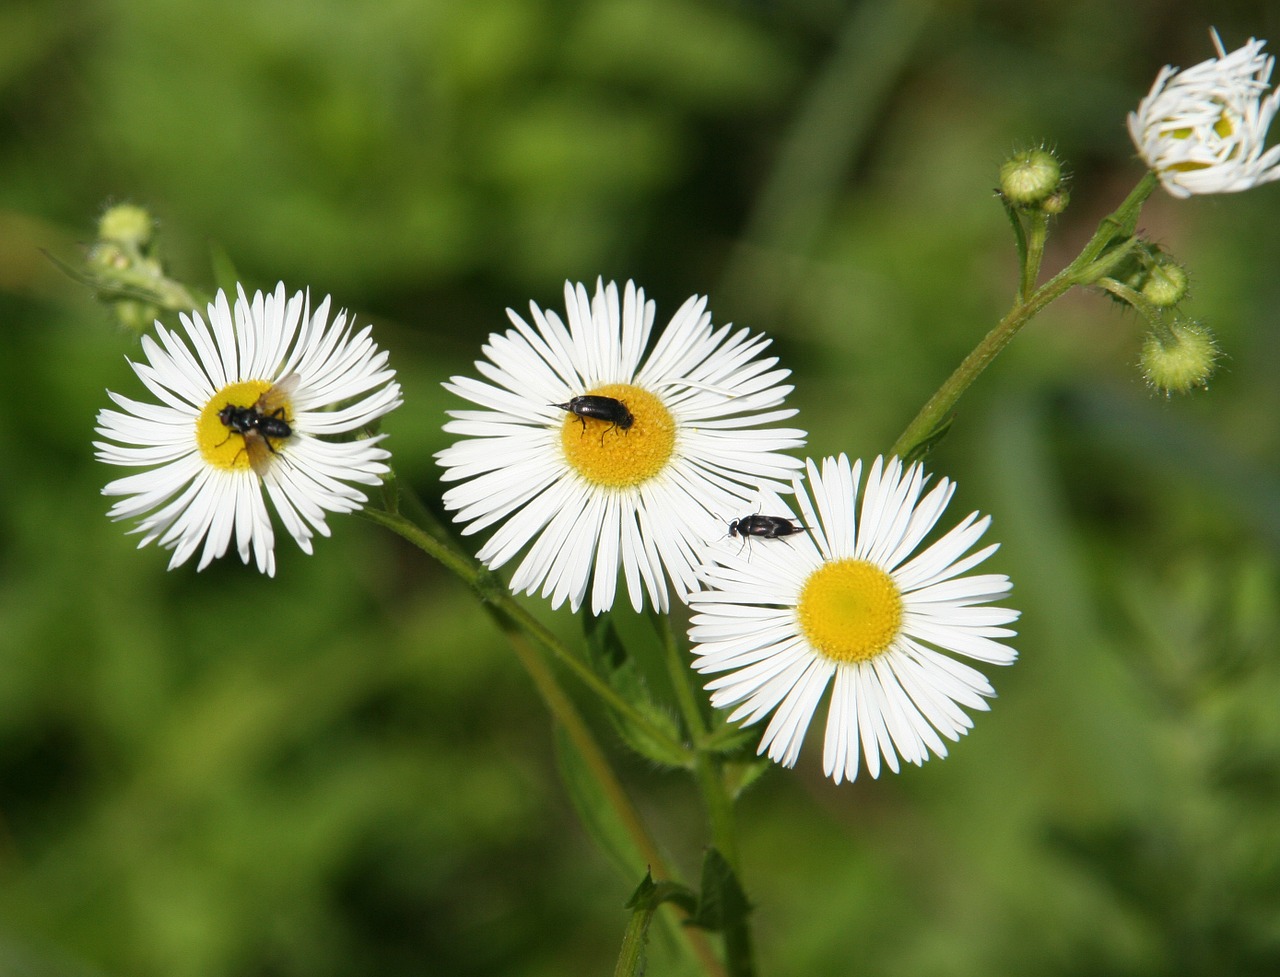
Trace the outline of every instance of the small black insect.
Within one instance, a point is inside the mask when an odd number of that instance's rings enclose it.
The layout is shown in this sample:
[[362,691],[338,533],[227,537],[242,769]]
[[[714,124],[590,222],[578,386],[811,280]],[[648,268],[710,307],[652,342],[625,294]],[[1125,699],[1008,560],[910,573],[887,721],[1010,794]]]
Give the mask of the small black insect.
[[806,529],[791,518],[756,514],[752,514],[729,522],[729,535],[736,537],[741,536],[745,541],[747,537],[757,537],[763,539],[778,539],[803,532]]
[[272,456],[278,453],[271,440],[285,440],[293,435],[292,427],[285,418],[285,403],[299,383],[299,374],[290,374],[264,392],[253,405],[241,406],[228,403],[218,413],[218,418],[230,431],[228,439],[235,433],[242,436],[251,467],[260,477],[265,475]]
[[605,421],[611,425],[601,434],[601,444],[605,433],[616,428],[626,432],[634,425],[634,417],[623,402],[610,397],[595,395],[574,396],[568,403],[550,405],[572,413],[578,416],[585,432],[587,418]]

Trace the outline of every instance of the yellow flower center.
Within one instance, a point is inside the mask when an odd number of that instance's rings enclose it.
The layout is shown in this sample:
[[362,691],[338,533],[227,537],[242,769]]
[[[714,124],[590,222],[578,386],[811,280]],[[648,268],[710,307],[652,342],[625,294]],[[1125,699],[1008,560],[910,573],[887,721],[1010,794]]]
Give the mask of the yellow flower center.
[[[218,391],[201,412],[196,422],[196,440],[203,458],[211,466],[227,470],[245,469],[250,467],[250,458],[243,435],[235,431],[218,416],[226,406],[252,407],[273,387],[270,380],[253,380],[230,384]],[[284,408],[282,419],[287,423],[292,423],[293,418],[290,406],[286,400],[278,405]],[[280,442],[273,439],[272,446],[277,446]]]
[[648,391],[630,384],[606,384],[588,391],[586,395],[612,398],[622,403],[633,418],[633,424],[625,430],[610,421],[567,413],[561,429],[561,442],[566,459],[575,470],[594,484],[614,488],[624,488],[641,484],[661,472],[670,460],[675,446],[675,421],[660,399]]
[[869,661],[886,651],[900,632],[903,613],[901,594],[891,577],[879,567],[864,560],[842,559],[826,563],[810,575],[801,591],[797,611],[801,631],[812,646],[828,658],[841,663]]
[[[1232,137],[1235,131],[1235,122],[1226,107],[1212,127],[1213,132],[1221,139],[1226,140]],[[1188,161],[1170,165],[1166,169],[1178,172],[1189,172],[1209,168],[1211,164]],[[1182,127],[1169,132],[1169,137],[1180,140],[1191,138],[1195,133],[1195,129],[1191,127]],[[1228,158],[1235,158],[1240,150],[1234,146]]]

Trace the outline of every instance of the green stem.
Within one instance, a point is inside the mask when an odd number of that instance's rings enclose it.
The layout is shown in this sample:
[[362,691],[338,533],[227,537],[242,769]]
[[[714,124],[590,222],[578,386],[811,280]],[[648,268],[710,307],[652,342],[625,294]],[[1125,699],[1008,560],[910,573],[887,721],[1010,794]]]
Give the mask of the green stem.
[[708,727],[692,684],[695,673],[689,665],[689,659],[671,631],[671,617],[654,615],[653,622],[666,652],[667,672],[676,695],[676,703],[694,746],[694,772],[712,830],[712,842],[733,870],[741,875],[737,854],[737,832],[733,818],[733,803],[726,786],[717,755],[702,747],[708,735]]
[[[556,722],[563,728],[599,785],[617,818],[654,874],[666,878],[673,877],[655,841],[649,834],[581,713],[561,688],[546,662],[527,644],[526,636],[565,664],[632,721],[644,725],[649,734],[669,742],[663,731],[626,703],[583,665],[546,629],[521,607],[492,573],[397,513],[364,508],[361,515],[393,531],[438,561],[471,587],[509,642]],[[692,927],[678,926],[709,977],[725,977],[725,973],[704,932]]]
[[[710,732],[693,685],[694,672],[672,629],[670,616],[652,614],[651,619],[664,647],[669,676],[684,723],[695,746],[694,772],[707,813],[714,846],[730,868],[738,884],[741,880],[733,802],[726,785],[719,755],[702,747]],[[755,969],[750,933],[744,913],[722,921],[726,963],[732,977],[753,977]]]
[[1076,284],[1072,279],[1060,275],[1041,288],[1027,301],[1018,303],[983,339],[930,398],[890,449],[890,453],[908,461],[915,460],[924,452],[920,450],[933,442],[948,424],[951,411],[967,389],[1013,338],[1022,327],[1042,309]]
[[[1071,263],[1027,298],[1020,297],[1013,307],[962,362],[927,402],[889,450],[906,461],[918,459],[946,428],[953,408],[967,389],[1024,326],[1044,308],[1073,287],[1095,283],[1117,265],[1138,243],[1132,235],[1142,204],[1159,183],[1154,174],[1148,173],[1116,210],[1101,222],[1094,236]],[[1026,267],[1031,267],[1029,244]]]
[[1099,229],[1070,267],[1083,267],[1095,261],[1112,242],[1132,237],[1142,205],[1160,183],[1154,172],[1148,171],[1117,209],[1100,223]]
[[650,925],[654,912],[665,903],[674,903],[685,910],[686,915],[691,915],[697,910],[697,897],[687,887],[668,881],[654,883],[650,874],[646,876],[626,906],[632,911],[615,968],[614,977],[641,977],[645,972],[646,955],[645,951]]
[[1097,285],[1133,307],[1146,319],[1156,333],[1165,337],[1171,336],[1164,311],[1153,304],[1142,294],[1124,283],[1112,278],[1105,277],[1098,280]]
[[396,533],[437,560],[476,592],[491,615],[498,614],[511,621],[538,645],[557,659],[605,703],[675,755],[688,754],[687,748],[670,737],[665,730],[628,702],[576,656],[548,629],[515,600],[497,576],[470,557],[461,554],[432,534],[397,512],[364,509],[362,515]]
[[646,907],[633,910],[624,933],[624,938],[614,972],[615,977],[640,977],[644,972],[645,950],[650,922],[657,907]]
[[[671,878],[671,871],[616,777],[610,764],[578,710],[560,687],[545,661],[528,646],[523,637],[500,613],[494,613],[522,665],[530,676],[551,713],[572,740],[625,830],[630,835],[649,867],[649,871],[663,878]],[[705,934],[696,928],[678,925],[709,977],[727,977]],[[682,918],[689,914],[684,908],[669,904],[667,910]]]
[[739,872],[735,822],[732,802],[725,784],[718,757],[701,746],[710,732],[691,681],[695,674],[672,630],[669,615],[651,615],[655,629],[663,644],[669,677],[683,722],[695,747],[694,770],[706,808],[714,846],[718,849],[735,872]]
[[1048,216],[1042,212],[1036,211],[1029,216],[1030,230],[1027,240],[1027,251],[1023,263],[1023,274],[1018,296],[1019,302],[1024,302],[1032,294],[1041,269],[1048,228]]

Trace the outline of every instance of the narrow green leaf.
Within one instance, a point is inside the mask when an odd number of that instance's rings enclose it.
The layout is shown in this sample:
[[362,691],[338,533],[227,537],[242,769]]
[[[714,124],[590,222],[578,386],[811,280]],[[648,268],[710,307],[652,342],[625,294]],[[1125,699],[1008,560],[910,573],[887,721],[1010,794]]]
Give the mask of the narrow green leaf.
[[747,760],[725,763],[722,768],[726,786],[729,791],[731,798],[736,799],[749,787],[776,765],[766,757],[757,756]]
[[[649,686],[634,659],[625,648],[610,615],[606,613],[599,616],[584,615],[584,629],[590,662],[595,671],[622,697],[660,729],[665,731],[673,743],[683,742],[683,733],[671,712],[654,700]],[[680,768],[689,766],[689,756],[656,739],[621,715],[610,710],[610,719],[623,741],[633,750],[645,758],[667,767]]]
[[905,465],[921,460],[926,456],[947,436],[955,418],[955,413],[948,415],[929,431],[927,435],[919,442],[908,450],[902,460]]
[[708,930],[720,932],[723,936],[725,948],[725,960],[728,971],[734,977],[749,977],[755,973],[747,918],[751,910],[749,900],[732,867],[716,848],[708,848],[704,861],[701,883],[702,892],[697,911],[688,923]]
[[[1015,207],[1001,194],[997,191],[997,196],[1001,203],[1009,220],[1015,236],[1015,242],[1020,270],[1025,274],[1028,253],[1026,233],[1020,215]],[[1024,299],[1026,295],[1020,295],[1019,299]]]
[[558,725],[555,730],[556,756],[566,790],[583,824],[596,843],[626,877],[633,877],[645,868],[645,861],[624,827],[618,820],[612,807],[575,746]]
[[718,726],[701,739],[699,746],[703,751],[728,756],[740,753],[747,753],[749,748],[759,740],[759,730],[721,722]]
[[732,868],[716,848],[710,847],[705,854],[701,882],[701,894],[697,910],[689,923],[711,931],[721,931],[745,919],[750,910],[746,895],[740,885]]

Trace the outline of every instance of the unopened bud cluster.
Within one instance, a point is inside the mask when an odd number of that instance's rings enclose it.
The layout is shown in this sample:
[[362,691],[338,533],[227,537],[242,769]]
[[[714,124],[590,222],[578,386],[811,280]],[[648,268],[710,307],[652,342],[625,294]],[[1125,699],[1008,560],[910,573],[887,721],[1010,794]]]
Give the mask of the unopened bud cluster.
[[1150,328],[1141,348],[1140,367],[1146,381],[1156,390],[1164,394],[1183,393],[1206,387],[1220,354],[1212,333],[1204,324],[1179,314],[1177,307],[1188,294],[1189,277],[1185,268],[1154,245],[1140,241],[1138,246],[1112,274],[1098,281],[1113,299],[1137,311],[1147,322]]
[[161,261],[154,253],[155,221],[147,210],[134,204],[117,204],[107,208],[99,221],[97,238],[88,251],[82,278],[96,290],[100,299],[111,307],[121,324],[131,330],[139,332],[149,327],[165,309],[192,308],[194,304],[186,289],[166,276]]
[[1149,306],[1156,310],[1171,309],[1186,297],[1189,289],[1189,276],[1185,268],[1156,245],[1143,241],[1125,259],[1111,271],[1109,277],[1124,284],[1135,295],[1131,299],[1112,290],[1112,296],[1118,300],[1134,306],[1149,317],[1149,310],[1143,306]]

